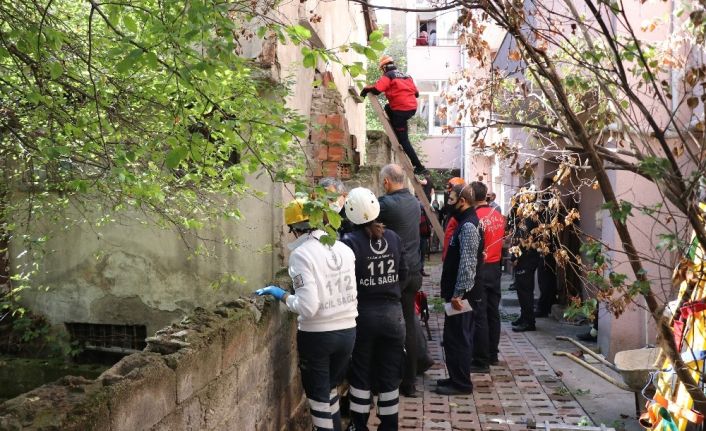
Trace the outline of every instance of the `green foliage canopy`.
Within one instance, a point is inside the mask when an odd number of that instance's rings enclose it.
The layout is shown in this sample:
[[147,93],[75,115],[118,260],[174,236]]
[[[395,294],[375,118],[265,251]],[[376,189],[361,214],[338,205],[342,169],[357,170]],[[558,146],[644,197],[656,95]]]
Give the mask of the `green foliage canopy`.
[[[238,55],[240,41],[235,36],[246,31],[246,24],[258,14],[237,3],[203,0],[182,3],[151,0],[117,3],[60,1],[36,2],[22,0],[0,4],[0,155],[5,182],[32,196],[15,202],[36,214],[70,204],[107,206],[110,211],[133,207],[159,214],[161,221],[185,228],[194,228],[215,217],[238,217],[238,211],[226,203],[229,198],[247,193],[246,176],[264,168],[275,179],[289,179],[299,172],[292,146],[306,131],[306,122],[284,104],[286,89],[268,80],[253,61]],[[19,209],[7,205],[4,220],[16,219],[9,214]]]

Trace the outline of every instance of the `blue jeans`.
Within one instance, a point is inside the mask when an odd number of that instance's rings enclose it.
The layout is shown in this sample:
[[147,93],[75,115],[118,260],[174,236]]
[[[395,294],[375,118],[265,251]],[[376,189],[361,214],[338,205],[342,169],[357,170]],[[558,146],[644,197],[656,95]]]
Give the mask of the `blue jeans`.
[[359,315],[357,319],[357,334],[351,364],[349,381],[350,385],[350,406],[352,423],[357,431],[366,431],[370,410],[373,392],[378,393],[377,413],[380,420],[378,431],[398,430],[398,419],[399,385],[401,381],[404,358],[405,324],[400,303],[395,302],[376,304],[359,303]]
[[302,380],[302,384],[308,400],[315,430],[341,431],[341,420],[338,399],[337,387],[343,380],[348,366],[356,335],[356,328],[351,328],[336,331],[318,332],[297,331],[297,346],[299,357],[299,367]]

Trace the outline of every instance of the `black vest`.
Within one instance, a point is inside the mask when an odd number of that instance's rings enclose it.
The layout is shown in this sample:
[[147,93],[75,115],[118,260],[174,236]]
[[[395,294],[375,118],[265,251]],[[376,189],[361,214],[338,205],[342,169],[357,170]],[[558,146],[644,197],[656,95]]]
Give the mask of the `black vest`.
[[442,274],[440,284],[440,293],[442,298],[446,301],[450,301],[453,296],[457,279],[461,255],[461,251],[459,238],[462,227],[467,223],[472,223],[478,231],[479,235],[479,242],[476,271],[476,281],[478,277],[478,269],[482,263],[483,259],[483,235],[482,230],[479,226],[479,220],[474,208],[471,207],[455,217],[458,221],[458,225],[455,230],[449,243],[445,258],[443,262]]
[[356,258],[355,267],[359,306],[372,303],[387,302],[399,302],[401,295],[401,289],[400,282],[407,277],[407,269],[402,259],[402,247],[400,238],[394,231],[386,229],[383,237],[379,240],[371,240],[362,228],[358,227],[355,231],[345,234],[341,241],[353,250]]

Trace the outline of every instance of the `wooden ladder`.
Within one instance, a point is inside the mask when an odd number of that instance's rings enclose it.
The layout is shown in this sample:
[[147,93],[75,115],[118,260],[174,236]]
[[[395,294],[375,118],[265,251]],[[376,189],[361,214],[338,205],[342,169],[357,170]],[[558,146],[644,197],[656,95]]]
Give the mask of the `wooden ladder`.
[[402,168],[410,179],[417,196],[422,204],[424,210],[433,227],[434,231],[442,244],[444,237],[444,231],[438,220],[437,216],[433,211],[429,201],[421,185],[414,174],[414,168],[398,140],[391,125],[388,120],[380,103],[376,96],[371,93],[371,97],[368,97],[381,122],[386,133],[392,144],[392,148],[395,152]]

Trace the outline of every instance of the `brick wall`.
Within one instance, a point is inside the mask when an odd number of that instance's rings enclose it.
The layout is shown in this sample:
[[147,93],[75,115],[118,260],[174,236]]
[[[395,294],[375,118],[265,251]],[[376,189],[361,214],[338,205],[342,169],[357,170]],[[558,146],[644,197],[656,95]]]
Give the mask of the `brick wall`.
[[315,89],[312,95],[311,116],[311,129],[309,143],[309,174],[314,180],[324,177],[336,177],[347,181],[354,173],[355,167],[359,165],[358,154],[354,148],[356,144],[348,129],[345,110],[340,93],[335,88],[328,86],[332,79],[329,74],[324,73],[322,85]]
[[67,377],[29,392],[0,405],[0,430],[120,431],[223,430],[259,430],[310,429],[311,425],[297,367],[295,315],[282,310],[279,304],[269,303],[261,310],[249,301],[241,299],[209,311],[197,309],[180,323],[161,330],[149,340],[147,350],[126,357],[95,380]]

